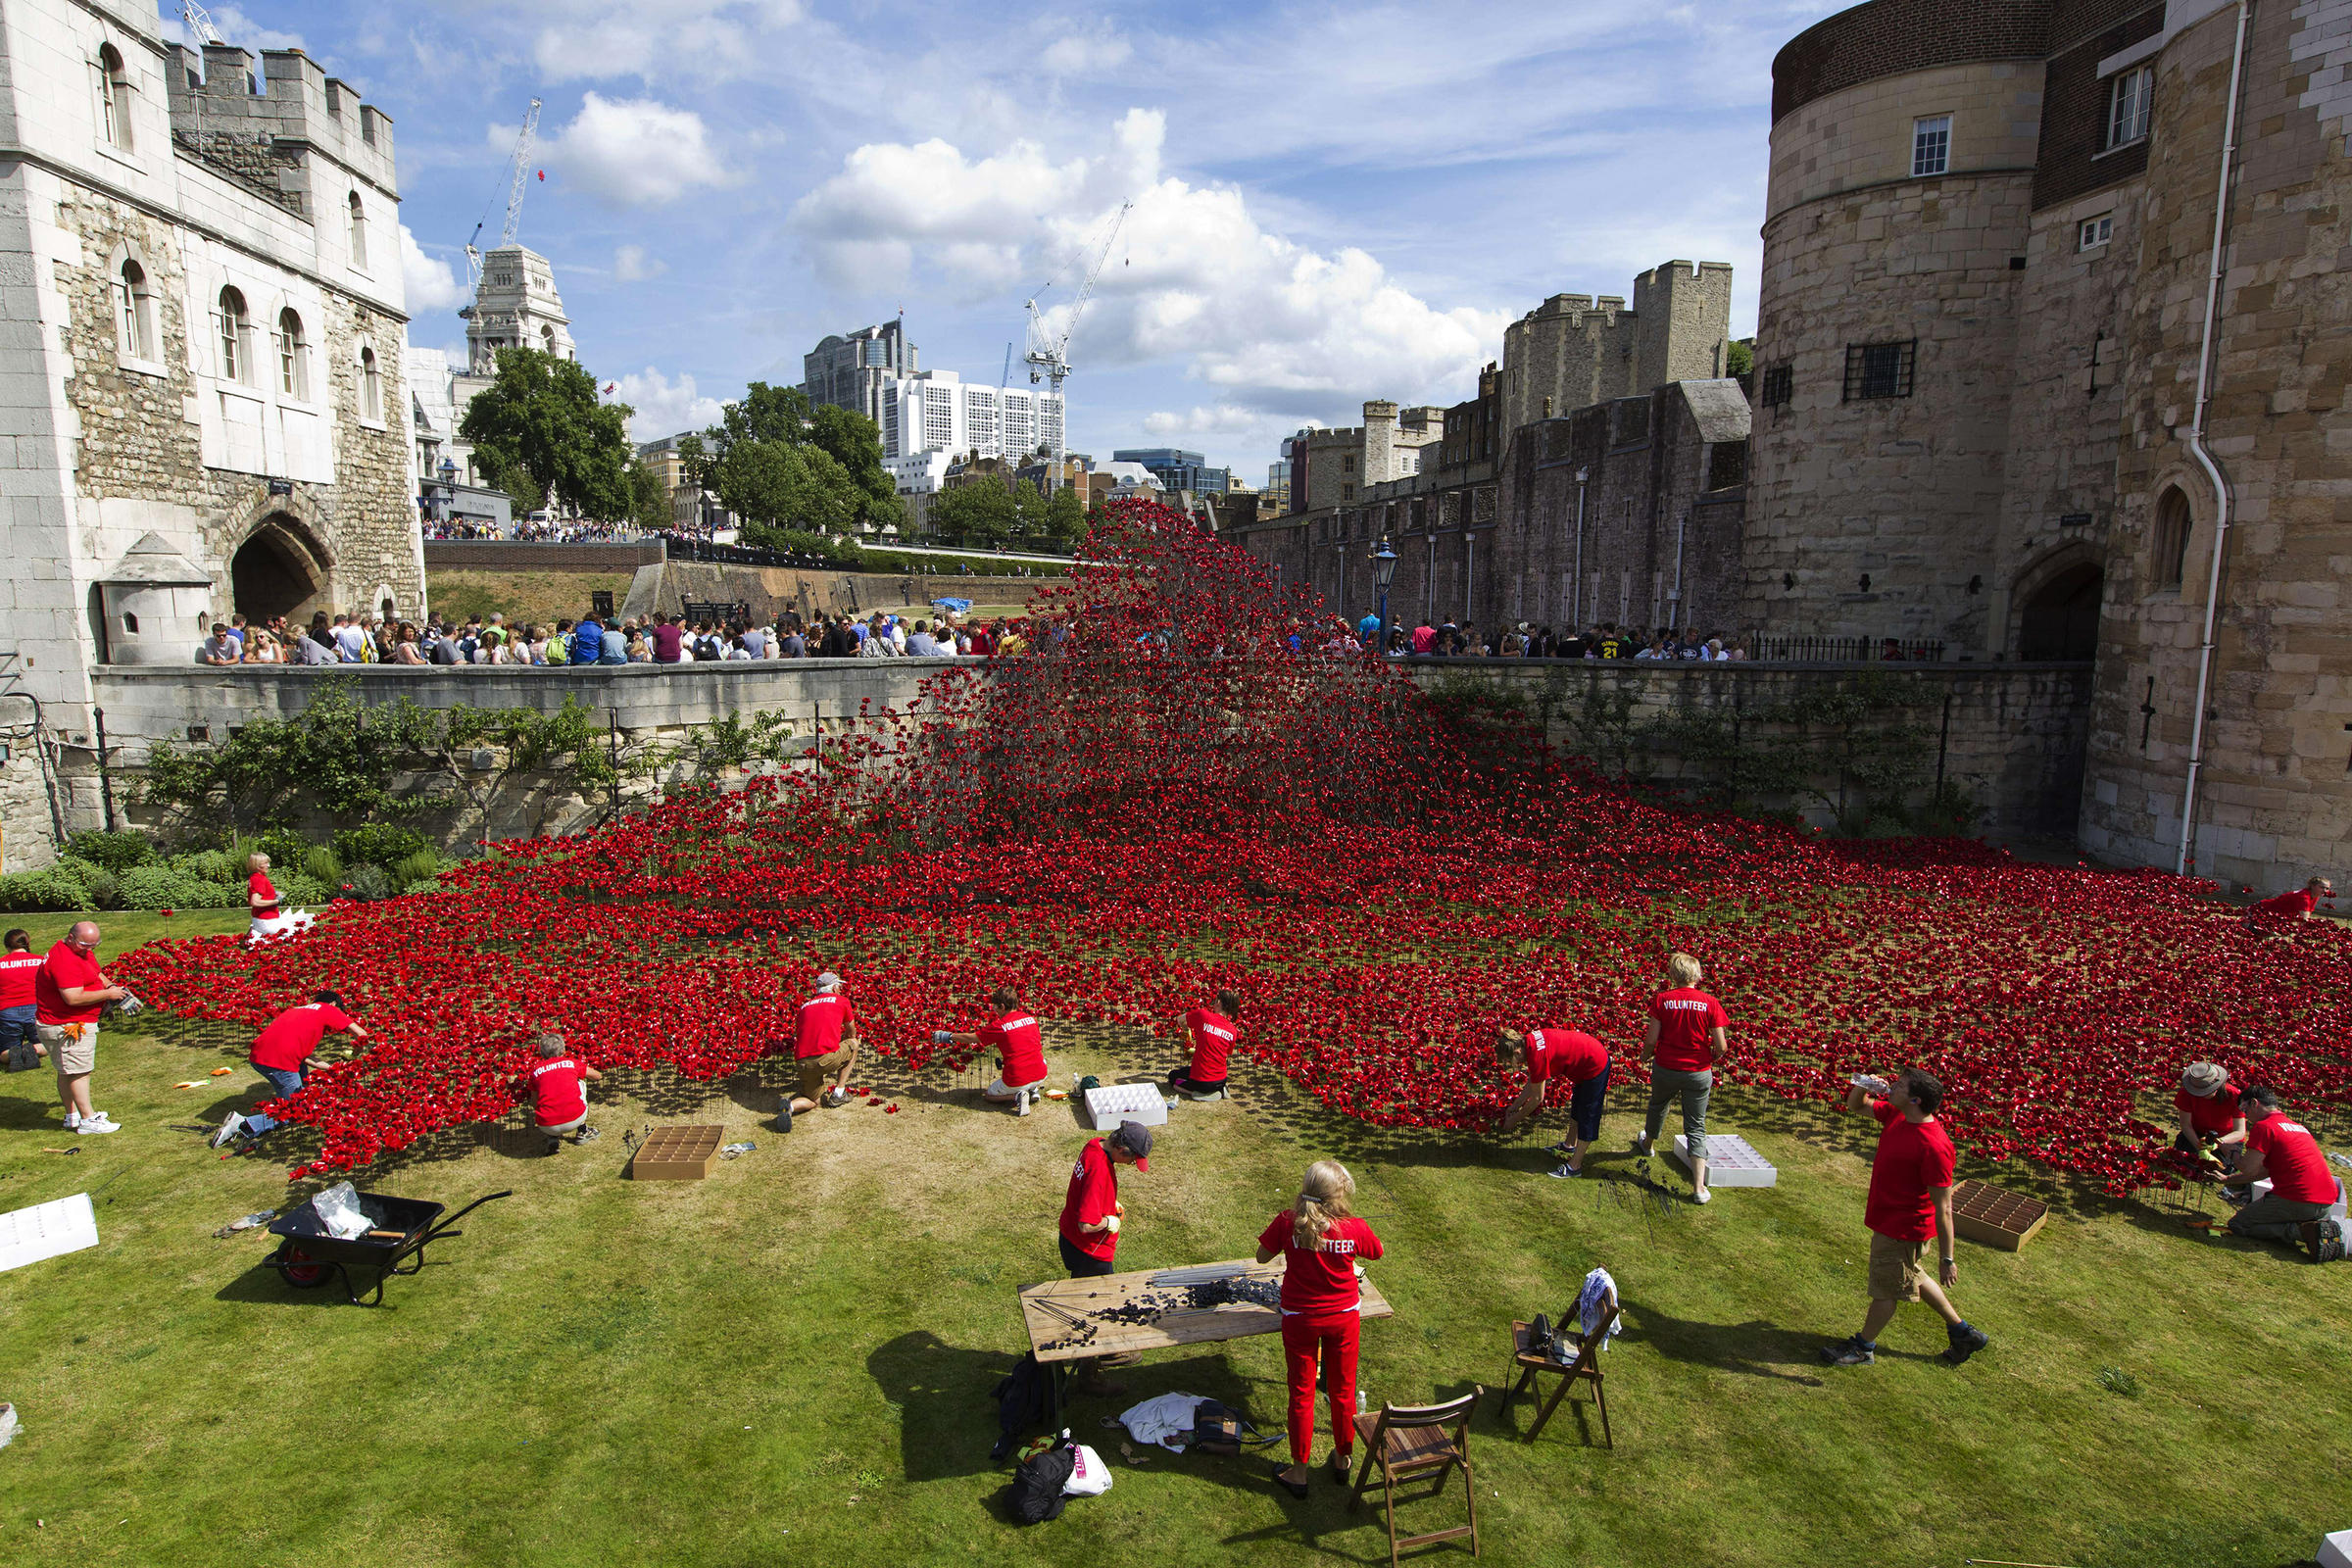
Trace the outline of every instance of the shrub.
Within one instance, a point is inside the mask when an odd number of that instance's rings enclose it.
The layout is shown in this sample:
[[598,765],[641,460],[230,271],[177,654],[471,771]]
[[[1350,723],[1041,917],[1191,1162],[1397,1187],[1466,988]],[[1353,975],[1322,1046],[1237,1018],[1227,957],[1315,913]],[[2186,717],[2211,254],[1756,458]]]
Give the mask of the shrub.
[[392,897],[396,890],[390,874],[380,865],[363,864],[353,869],[343,884],[345,895],[363,901],[375,901]]
[[86,895],[86,907],[108,909],[121,907],[119,880],[115,874],[103,866],[78,858],[69,858],[57,868],[80,884]]
[[177,903],[165,906],[195,908],[245,907],[247,892],[244,883],[229,883],[183,877]]
[[330,888],[339,887],[344,880],[344,864],[333,850],[320,846],[309,850],[300,862],[300,869],[308,875]]
[[133,866],[158,860],[161,857],[152,841],[143,833],[133,830],[101,831],[91,830],[72,835],[65,850],[68,857],[89,862],[117,874]]
[[337,832],[332,840],[334,851],[347,866],[362,865],[395,866],[410,857],[430,848],[423,836],[412,830],[385,824],[369,824]]
[[420,883],[430,886],[436,883],[443,867],[440,858],[429,850],[419,850],[388,867],[393,881],[405,889],[413,890],[415,885]]
[[403,894],[411,896],[431,894],[438,891],[440,885],[437,878],[420,880],[408,884],[401,890]]
[[270,858],[273,869],[297,870],[301,868],[314,846],[310,840],[296,830],[280,828],[263,833],[252,847]]
[[131,867],[121,875],[119,895],[125,907],[144,909],[180,906],[185,901],[181,897],[182,887],[189,879],[165,864],[148,864]]
[[278,889],[283,906],[309,908],[329,903],[337,895],[335,886],[302,871],[294,871],[273,877],[273,884]]
[[228,852],[216,849],[175,857],[169,861],[171,868],[183,876],[206,882],[227,882],[241,875],[241,863],[232,860]]
[[85,891],[81,884],[71,876],[55,869],[0,875],[0,909],[12,911],[65,911],[84,907]]

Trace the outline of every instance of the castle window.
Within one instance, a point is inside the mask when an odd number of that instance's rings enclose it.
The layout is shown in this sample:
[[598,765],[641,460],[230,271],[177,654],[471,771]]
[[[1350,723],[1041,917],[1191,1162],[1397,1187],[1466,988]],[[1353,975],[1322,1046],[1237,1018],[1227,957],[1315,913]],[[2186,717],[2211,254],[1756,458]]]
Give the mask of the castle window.
[[219,373],[220,379],[250,385],[254,379],[252,327],[244,296],[234,286],[227,286],[220,291],[215,318],[220,354]]
[[381,423],[383,416],[382,383],[379,363],[372,347],[363,347],[360,354],[360,410],[363,420],[373,423]]
[[137,261],[125,257],[115,281],[119,354],[124,358],[152,363],[157,358],[156,349],[152,298],[144,270]]
[[2152,540],[2151,564],[2152,587],[2160,591],[2177,591],[2181,587],[2191,520],[2191,510],[2185,495],[2179,486],[2168,486],[2158,501]]
[[366,216],[360,194],[355,190],[350,195],[348,201],[348,223],[351,266],[356,270],[365,270],[368,264]]
[[1761,403],[1767,407],[1787,407],[1792,400],[1792,366],[1786,362],[1766,368],[1761,379],[1760,393]]
[[2113,214],[2107,213],[2081,221],[2079,232],[2079,251],[2088,251],[2107,244],[2112,239]]
[[1916,339],[1886,343],[1847,345],[1842,399],[1847,402],[1910,397],[1913,391]]
[[129,152],[132,147],[132,131],[130,112],[131,88],[122,55],[110,44],[100,46],[98,63],[103,133],[107,144],[122,152]]
[[2153,67],[2144,66],[2119,74],[2112,83],[2110,108],[2103,150],[2112,150],[2143,140],[2148,134],[2152,102]]
[[1948,172],[1952,122],[1951,115],[1915,119],[1911,175],[1917,177],[1942,175]]
[[308,346],[302,321],[297,312],[289,308],[281,310],[274,339],[280,369],[280,390],[284,397],[306,403],[309,399],[307,360]]

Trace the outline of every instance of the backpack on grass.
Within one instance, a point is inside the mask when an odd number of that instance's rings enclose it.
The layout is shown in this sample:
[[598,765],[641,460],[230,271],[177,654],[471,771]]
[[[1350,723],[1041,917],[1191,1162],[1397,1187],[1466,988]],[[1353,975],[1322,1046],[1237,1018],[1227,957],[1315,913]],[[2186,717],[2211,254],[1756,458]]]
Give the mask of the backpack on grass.
[[1195,1408],[1192,1427],[1183,1437],[1184,1451],[1229,1457],[1238,1455],[1248,1446],[1260,1446],[1274,1442],[1274,1437],[1261,1435],[1242,1412],[1214,1399],[1204,1399]]
[[1045,1422],[1047,1408],[1048,1375],[1032,1354],[1024,1354],[1011,1372],[995,1387],[991,1396],[997,1402],[1001,1436],[991,1451],[992,1460],[1003,1461],[1027,1433]]
[[1011,1503],[1014,1516],[1020,1524],[1034,1524],[1058,1518],[1065,1504],[1064,1489],[1069,1482],[1077,1465],[1077,1450],[1065,1436],[1050,1447],[1021,1461],[1013,1479]]

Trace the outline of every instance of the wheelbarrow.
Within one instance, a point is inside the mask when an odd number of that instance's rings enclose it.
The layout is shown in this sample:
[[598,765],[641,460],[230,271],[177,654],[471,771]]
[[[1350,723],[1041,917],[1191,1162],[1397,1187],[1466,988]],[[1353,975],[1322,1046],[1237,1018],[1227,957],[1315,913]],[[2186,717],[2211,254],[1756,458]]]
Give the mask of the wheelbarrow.
[[[463,1234],[453,1228],[458,1220],[487,1202],[512,1196],[512,1190],[489,1194],[443,1219],[444,1205],[378,1194],[355,1194],[360,1211],[370,1223],[370,1230],[347,1241],[330,1235],[313,1203],[307,1202],[270,1225],[270,1233],[282,1238],[276,1250],[264,1259],[265,1266],[275,1268],[291,1289],[317,1289],[338,1278],[354,1305],[380,1305],[385,1278],[417,1273],[423,1265],[423,1250],[432,1241]],[[364,1298],[353,1271],[374,1270],[373,1288]]]

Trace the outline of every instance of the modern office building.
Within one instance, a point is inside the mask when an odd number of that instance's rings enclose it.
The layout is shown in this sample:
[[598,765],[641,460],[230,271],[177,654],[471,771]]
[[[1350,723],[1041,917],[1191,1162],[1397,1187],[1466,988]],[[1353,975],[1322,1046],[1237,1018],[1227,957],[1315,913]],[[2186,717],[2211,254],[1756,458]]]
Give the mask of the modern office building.
[[903,319],[894,319],[846,334],[829,335],[805,357],[804,391],[814,406],[841,408],[864,415],[880,426],[889,386],[898,379],[917,372],[918,349],[906,339]]
[[1152,471],[1166,491],[1190,491],[1200,494],[1222,495],[1229,489],[1229,472],[1226,468],[1208,466],[1203,454],[1176,449],[1120,449],[1113,452],[1113,461],[1135,463]]

